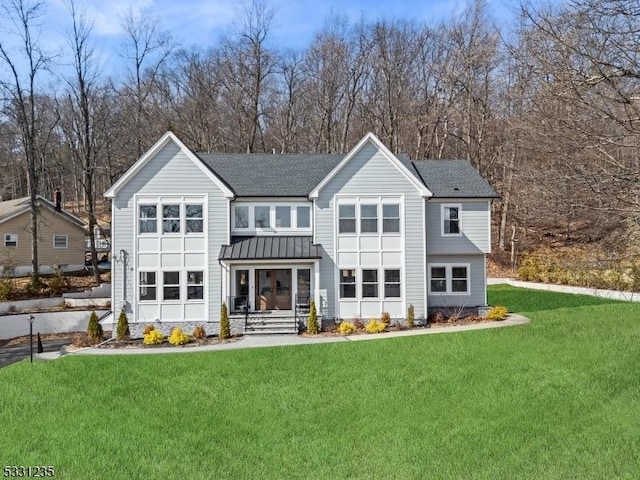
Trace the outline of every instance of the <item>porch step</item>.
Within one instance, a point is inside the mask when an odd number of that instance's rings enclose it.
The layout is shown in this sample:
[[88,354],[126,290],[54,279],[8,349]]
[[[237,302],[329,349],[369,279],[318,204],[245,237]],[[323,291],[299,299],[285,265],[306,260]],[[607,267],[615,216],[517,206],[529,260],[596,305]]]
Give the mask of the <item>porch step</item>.
[[291,315],[281,316],[276,317],[269,315],[262,316],[250,315],[247,320],[245,331],[245,334],[298,334],[298,329],[295,323],[295,316]]

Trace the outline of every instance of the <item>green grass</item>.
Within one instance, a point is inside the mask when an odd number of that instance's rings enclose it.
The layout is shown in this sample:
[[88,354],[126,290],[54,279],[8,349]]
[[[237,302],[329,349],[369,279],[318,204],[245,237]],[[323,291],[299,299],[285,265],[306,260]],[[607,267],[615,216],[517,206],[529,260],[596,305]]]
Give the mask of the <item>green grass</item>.
[[58,479],[251,478],[471,478],[494,479],[637,478],[640,467],[640,305],[507,287],[491,287],[489,301],[526,314],[533,320],[529,325],[481,331],[295,347],[186,354],[114,357],[70,356],[54,362],[20,363],[0,370],[0,459],[4,465],[55,465]]

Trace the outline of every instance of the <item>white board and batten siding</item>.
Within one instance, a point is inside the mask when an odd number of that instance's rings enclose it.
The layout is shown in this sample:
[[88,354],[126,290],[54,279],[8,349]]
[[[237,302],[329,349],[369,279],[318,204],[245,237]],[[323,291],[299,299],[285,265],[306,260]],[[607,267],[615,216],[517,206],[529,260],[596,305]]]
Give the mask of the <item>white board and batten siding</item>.
[[[327,316],[348,319],[361,316],[365,320],[372,316],[378,318],[382,311],[388,311],[393,319],[404,319],[408,304],[414,304],[416,318],[424,317],[426,312],[425,297],[425,234],[423,200],[420,192],[373,142],[367,142],[320,191],[315,203],[315,242],[322,245],[323,251],[320,269],[321,288],[327,292]],[[338,203],[355,204],[357,219],[359,203],[378,203],[378,234],[338,235]],[[384,234],[381,229],[382,207],[383,203],[398,203],[400,207],[400,234]],[[356,299],[339,299],[339,269],[356,269]],[[378,269],[378,299],[361,298],[362,268]],[[401,298],[384,298],[384,268],[400,269],[401,281]]]
[[[127,307],[139,306],[127,312],[130,322],[153,322],[157,317],[161,321],[211,321],[218,318],[221,304],[221,273],[217,257],[220,246],[228,242],[229,209],[228,200],[220,189],[176,143],[170,141],[163,147],[126,183],[122,186],[113,200],[113,264],[112,271],[113,307],[116,312],[126,303]],[[170,203],[174,201],[185,203],[203,203],[204,234],[190,236],[186,234],[170,236],[157,235],[145,236],[138,235],[138,202]],[[157,270],[156,284],[158,291],[162,288],[162,270],[183,269],[204,270],[204,302],[182,302],[166,305],[138,302],[137,286],[139,269]],[[159,233],[162,228],[162,212],[158,211],[157,227]]]

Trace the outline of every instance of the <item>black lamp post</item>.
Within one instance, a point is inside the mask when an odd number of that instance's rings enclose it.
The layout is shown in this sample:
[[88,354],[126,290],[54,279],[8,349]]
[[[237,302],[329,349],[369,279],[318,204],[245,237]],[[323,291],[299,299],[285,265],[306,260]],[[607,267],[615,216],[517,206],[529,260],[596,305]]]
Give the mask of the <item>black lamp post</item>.
[[28,316],[29,327],[30,333],[29,331],[30,345],[30,363],[33,363],[33,323],[35,318],[32,314]]

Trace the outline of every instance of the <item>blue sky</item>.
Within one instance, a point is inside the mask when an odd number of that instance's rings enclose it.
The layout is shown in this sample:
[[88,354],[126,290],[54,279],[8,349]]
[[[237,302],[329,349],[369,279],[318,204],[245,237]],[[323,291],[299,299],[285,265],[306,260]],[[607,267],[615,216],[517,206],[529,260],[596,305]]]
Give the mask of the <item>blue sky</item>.
[[[216,45],[221,34],[229,31],[243,4],[241,0],[76,0],[84,9],[87,17],[93,21],[93,46],[100,59],[101,68],[105,73],[114,74],[121,61],[120,54],[122,43],[122,18],[130,8],[135,12],[150,12],[159,24],[161,29],[169,31],[180,46],[188,47],[194,45],[205,47]],[[333,14],[347,17],[352,23],[362,18],[371,21],[382,18],[399,19],[409,19],[429,23],[448,18],[464,9],[467,1],[453,0],[265,0],[275,11],[271,32],[271,45],[284,48],[306,48],[328,17]],[[45,0],[46,16],[43,20],[43,38],[49,52],[62,52],[66,44],[65,35],[69,30],[70,16],[63,0]],[[486,0],[491,17],[500,22],[510,17],[510,6],[514,4],[508,0]]]

